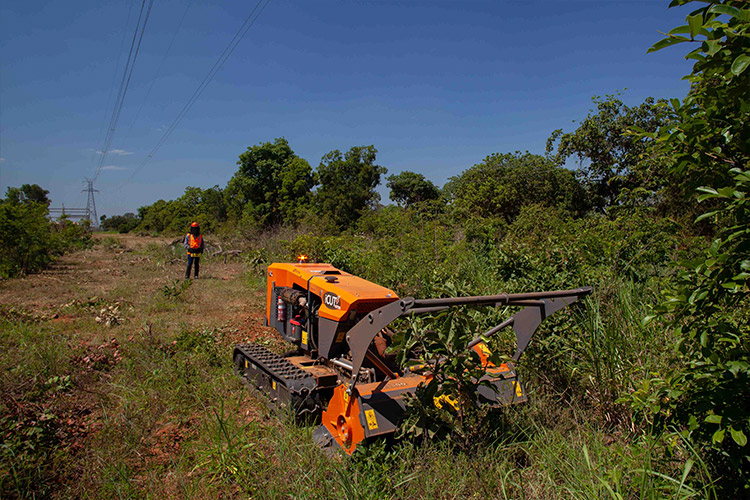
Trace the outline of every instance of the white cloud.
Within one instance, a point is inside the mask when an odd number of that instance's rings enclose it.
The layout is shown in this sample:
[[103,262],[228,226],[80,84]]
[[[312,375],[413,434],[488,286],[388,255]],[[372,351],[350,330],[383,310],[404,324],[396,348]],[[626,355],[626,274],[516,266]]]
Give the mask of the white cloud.
[[126,170],[130,170],[129,168],[116,166],[114,165],[109,165],[101,167],[101,170],[115,171]]
[[[134,152],[124,150],[122,149],[113,149],[108,151],[108,154],[123,156],[132,155],[133,153]],[[103,152],[98,150],[97,153],[100,154],[104,154]]]
[[5,158],[0,157],[0,163],[4,162],[5,160]]

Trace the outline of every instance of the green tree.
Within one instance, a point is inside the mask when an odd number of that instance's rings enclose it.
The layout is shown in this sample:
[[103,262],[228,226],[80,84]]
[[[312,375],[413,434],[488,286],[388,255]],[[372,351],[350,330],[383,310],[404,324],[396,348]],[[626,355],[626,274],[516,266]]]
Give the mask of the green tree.
[[227,211],[223,191],[217,184],[213,187],[206,189],[201,192],[200,202],[197,208],[198,212],[206,217],[207,221],[211,221],[211,227],[215,228],[218,224],[227,221]]
[[377,154],[377,150],[373,145],[353,147],[343,155],[339,150],[334,150],[326,154],[322,159],[317,171],[317,176],[320,184],[315,194],[315,202],[320,211],[320,215],[329,219],[340,229],[352,227],[359,218],[366,210],[374,208],[381,199],[375,188],[380,184],[381,176],[387,172],[386,168],[375,164]]
[[201,226],[202,231],[210,232],[215,230],[219,225],[227,220],[227,212],[223,190],[217,185],[204,190],[198,187],[187,187],[183,196],[174,201],[179,205],[179,216],[166,225],[172,230],[183,231],[192,222],[198,222]]
[[301,211],[309,205],[311,197],[311,191],[315,183],[312,169],[307,161],[297,156],[284,138],[278,138],[271,142],[266,142],[249,148],[239,156],[239,168],[224,190],[224,197],[228,216],[238,221],[244,215],[246,220],[251,220],[260,227],[266,227],[277,224],[294,222]]
[[561,128],[553,132],[547,143],[547,152],[559,166],[574,155],[579,161],[581,176],[595,206],[602,209],[615,204],[624,190],[629,194],[639,188],[655,193],[667,185],[661,163],[652,148],[654,141],[647,136],[632,134],[634,130],[654,132],[666,124],[669,118],[667,101],[647,98],[644,103],[630,108],[614,95],[607,95],[604,99],[597,97],[592,98],[597,110],[585,118],[574,132],[564,133]]
[[[708,452],[715,475],[723,477],[717,482],[729,497],[747,496],[750,483],[750,418],[750,257],[750,69],[750,3],[737,1],[707,1],[686,17],[687,24],[674,29],[650,50],[658,50],[675,44],[688,43],[698,45],[686,56],[696,61],[688,78],[691,83],[690,93],[683,101],[673,100],[671,112],[672,123],[650,137],[657,138],[670,162],[667,167],[676,175],[690,175],[703,184],[698,200],[711,202],[711,210],[698,218],[714,223],[715,236],[703,255],[685,264],[678,286],[671,293],[660,314],[674,325],[677,341],[674,368],[652,381],[633,397],[636,406],[655,417],[655,423],[665,429],[676,425],[702,450]],[[670,6],[689,4],[692,0],[674,0]]]
[[571,171],[555,165],[545,157],[528,153],[515,152],[503,154],[497,153],[490,155],[482,162],[451,178],[444,188],[449,196],[458,216],[462,218],[478,217],[485,218],[499,217],[509,221],[515,218],[523,206],[534,204],[559,207],[572,212],[582,211],[585,207],[585,196],[582,188]]
[[[189,214],[184,205],[173,200],[171,201],[159,200],[152,204],[138,209],[138,216],[141,221],[139,228],[142,230],[160,233],[171,227],[178,225],[185,226],[189,223]],[[175,224],[175,220],[180,221]]]
[[400,206],[408,206],[425,201],[439,199],[441,190],[421,174],[409,171],[404,171],[398,174],[392,175],[387,178],[387,186],[390,190],[390,198]]
[[38,203],[47,207],[50,205],[50,201],[48,197],[49,191],[42,188],[36,184],[23,184],[20,188],[8,187],[6,195],[6,200],[18,203]]
[[48,265],[52,260],[55,248],[50,226],[47,216],[47,207],[38,203],[26,203],[18,202],[15,195],[19,191],[9,188],[6,199],[0,202],[0,226],[7,237],[0,239],[0,275],[7,277],[38,271]]
[[9,277],[41,270],[53,261],[56,256],[71,247],[84,245],[91,239],[86,228],[64,220],[57,223],[49,222],[47,191],[36,185],[27,185],[20,188],[8,188],[5,199],[0,200],[0,225],[3,229],[4,236],[0,241],[0,276]]

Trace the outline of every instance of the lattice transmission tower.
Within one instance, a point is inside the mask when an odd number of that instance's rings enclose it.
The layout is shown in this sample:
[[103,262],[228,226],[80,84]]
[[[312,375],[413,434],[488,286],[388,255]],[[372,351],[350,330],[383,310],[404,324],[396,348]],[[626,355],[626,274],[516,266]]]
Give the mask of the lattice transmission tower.
[[88,197],[87,200],[86,213],[87,217],[90,222],[92,227],[99,227],[99,220],[97,216],[94,193],[99,191],[94,188],[93,184],[94,180],[90,179],[86,179],[87,188],[81,191],[87,193]]

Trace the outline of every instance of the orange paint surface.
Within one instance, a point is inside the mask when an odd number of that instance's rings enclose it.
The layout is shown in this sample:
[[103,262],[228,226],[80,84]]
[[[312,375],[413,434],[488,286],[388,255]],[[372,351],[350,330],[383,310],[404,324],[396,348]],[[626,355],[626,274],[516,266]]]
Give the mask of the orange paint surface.
[[275,304],[271,304],[273,286],[295,287],[301,290],[307,290],[309,279],[310,291],[323,299],[326,292],[336,295],[337,300],[324,301],[319,310],[320,317],[339,322],[344,319],[352,309],[356,309],[358,303],[366,302],[369,304],[382,302],[382,306],[399,298],[396,293],[391,290],[340,270],[329,264],[315,263],[274,263],[268,266],[267,275],[267,294],[266,315],[270,322],[270,315],[275,309]]
[[347,454],[351,455],[354,451],[356,447],[365,437],[365,431],[360,419],[360,409],[359,398],[356,396],[351,397],[346,392],[346,387],[342,384],[334,389],[334,393],[326,409],[322,415],[322,423],[328,430],[337,442]]

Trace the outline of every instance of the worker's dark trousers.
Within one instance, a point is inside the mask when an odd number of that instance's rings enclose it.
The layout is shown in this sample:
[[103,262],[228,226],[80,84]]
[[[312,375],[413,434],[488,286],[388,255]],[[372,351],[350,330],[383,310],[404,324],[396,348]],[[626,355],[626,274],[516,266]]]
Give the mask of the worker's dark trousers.
[[190,277],[191,268],[194,263],[195,269],[195,277],[197,278],[199,274],[199,267],[200,257],[193,257],[188,254],[187,267],[185,277],[185,279],[189,279]]

